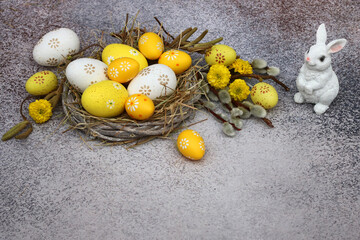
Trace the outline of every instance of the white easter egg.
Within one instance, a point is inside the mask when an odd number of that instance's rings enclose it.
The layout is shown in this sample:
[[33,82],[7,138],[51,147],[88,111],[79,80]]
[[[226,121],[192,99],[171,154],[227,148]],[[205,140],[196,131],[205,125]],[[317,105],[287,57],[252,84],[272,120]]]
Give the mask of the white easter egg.
[[147,96],[153,100],[158,97],[170,95],[175,90],[177,83],[176,76],[173,70],[169,67],[165,65],[161,64],[154,64],[147,67],[140,71],[136,77],[131,81],[127,88],[129,95],[138,94],[143,94]]
[[70,29],[66,28],[61,28],[54,30],[47,33],[41,38],[35,46],[33,50],[33,57],[36,62],[40,65],[45,66],[57,66],[65,62],[67,56],[79,52],[80,48],[80,42],[79,38],[75,32]]
[[67,78],[71,85],[77,89],[78,91],[83,92],[86,88],[95,83],[100,82],[104,80],[109,80],[107,76],[107,72],[108,66],[103,62],[99,60],[88,58],[81,58],[73,61],[66,67],[65,74]]

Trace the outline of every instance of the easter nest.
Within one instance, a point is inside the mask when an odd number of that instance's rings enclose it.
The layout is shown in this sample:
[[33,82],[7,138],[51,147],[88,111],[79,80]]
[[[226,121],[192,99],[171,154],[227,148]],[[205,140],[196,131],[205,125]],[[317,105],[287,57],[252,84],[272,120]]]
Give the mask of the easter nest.
[[[66,80],[65,81],[62,97],[63,109],[72,126],[71,129],[77,129],[85,132],[88,136],[102,139],[108,141],[122,143],[129,143],[133,142],[142,143],[158,137],[166,137],[172,132],[180,128],[182,123],[195,115],[196,108],[193,106],[200,98],[202,94],[203,76],[201,73],[201,61],[206,50],[216,43],[222,41],[222,37],[206,43],[198,43],[203,39],[207,32],[206,30],[198,37],[192,41],[188,41],[189,37],[198,29],[194,28],[189,28],[180,33],[177,37],[172,37],[164,28],[158,19],[154,18],[159,24],[159,34],[162,38],[164,43],[165,51],[171,49],[181,49],[191,54],[193,53],[200,57],[194,62],[191,67],[181,74],[177,74],[177,84],[176,88],[172,94],[153,100],[155,107],[155,111],[151,118],[140,121],[132,119],[124,112],[120,116],[112,118],[105,118],[93,116],[86,111],[81,104],[81,93]],[[114,37],[121,42],[137,49],[137,44],[138,40],[143,33],[147,32],[146,28],[141,28],[134,17],[132,25],[127,15],[124,27],[117,33],[110,33],[110,36]],[[100,59],[100,50],[89,57]],[[83,53],[73,55],[69,62],[77,57],[83,57]],[[99,44],[93,44],[103,48],[105,45],[102,39]]]

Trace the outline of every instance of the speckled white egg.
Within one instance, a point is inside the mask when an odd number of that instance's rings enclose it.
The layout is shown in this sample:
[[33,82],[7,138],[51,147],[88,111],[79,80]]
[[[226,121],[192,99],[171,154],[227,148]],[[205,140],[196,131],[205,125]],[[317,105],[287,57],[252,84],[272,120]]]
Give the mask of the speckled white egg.
[[73,61],[68,65],[65,71],[66,76],[71,85],[79,91],[82,92],[88,87],[93,84],[105,80],[109,80],[107,76],[107,72],[108,66],[103,62],[99,60],[88,58],[81,58]]
[[75,32],[70,29],[66,28],[61,28],[54,30],[47,33],[41,38],[35,46],[33,50],[33,57],[36,62],[40,65],[45,66],[57,66],[65,62],[67,56],[79,52],[80,48],[80,42],[79,38]]
[[177,83],[176,76],[173,70],[169,67],[165,65],[161,64],[154,64],[148,67],[147,67],[140,71],[136,77],[131,81],[127,88],[129,95],[138,94],[143,94],[147,96],[153,100],[158,97],[170,95],[175,90]]

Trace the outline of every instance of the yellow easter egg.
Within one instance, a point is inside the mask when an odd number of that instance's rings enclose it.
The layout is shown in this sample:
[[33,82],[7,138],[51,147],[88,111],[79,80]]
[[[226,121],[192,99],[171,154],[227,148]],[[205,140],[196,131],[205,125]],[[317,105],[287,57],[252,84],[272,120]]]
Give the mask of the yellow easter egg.
[[205,61],[206,61],[208,65],[221,64],[228,66],[233,63],[236,59],[236,51],[232,48],[226,45],[220,44],[216,44],[218,45],[213,45],[211,48],[206,51],[205,56]]
[[102,117],[114,117],[120,115],[124,110],[125,106],[125,102],[128,97],[128,93],[125,87],[121,84],[117,82],[109,80],[105,80],[89,86],[90,87],[86,88],[82,95],[81,100],[82,105],[86,111],[95,116]]
[[126,101],[125,105],[125,109],[129,116],[134,119],[139,120],[145,120],[149,118],[153,115],[155,108],[153,101],[147,96],[142,94],[134,94],[129,97]]
[[27,92],[33,95],[39,96],[48,94],[49,93],[53,91],[57,88],[58,82],[56,75],[53,72],[49,71],[42,71],[37,73],[36,73],[27,80],[25,87]]
[[172,49],[163,53],[160,57],[158,61],[159,64],[163,64],[166,65],[172,69],[175,73],[176,74],[180,74],[187,70],[191,65],[192,64],[192,60],[190,56],[190,55],[183,51],[177,50]]
[[251,100],[256,104],[260,105],[266,109],[271,109],[271,108],[275,107],[278,102],[278,94],[274,87],[273,86],[269,84],[264,82],[261,82],[254,85],[250,92]]
[[122,58],[115,59],[115,60],[111,62],[107,70],[108,77],[112,80],[121,83],[125,83],[131,80],[138,74],[139,70],[139,63],[135,60],[131,58],[126,57],[122,57]]
[[138,47],[140,51],[147,59],[154,60],[158,59],[163,52],[164,50],[164,45],[163,41],[160,37],[160,36],[155,33],[151,32],[147,32],[142,35],[139,39],[138,43]]
[[117,58],[126,57],[132,58],[138,62],[140,66],[139,71],[148,66],[148,63],[146,59],[143,54],[134,48],[130,46],[123,44],[119,44],[115,43],[113,44],[107,45],[104,49],[102,53],[102,61],[108,65]]
[[205,152],[205,146],[203,138],[195,131],[188,129],[189,130],[185,130],[180,133],[177,139],[177,147],[181,154],[185,157],[191,160],[199,160],[204,156]]

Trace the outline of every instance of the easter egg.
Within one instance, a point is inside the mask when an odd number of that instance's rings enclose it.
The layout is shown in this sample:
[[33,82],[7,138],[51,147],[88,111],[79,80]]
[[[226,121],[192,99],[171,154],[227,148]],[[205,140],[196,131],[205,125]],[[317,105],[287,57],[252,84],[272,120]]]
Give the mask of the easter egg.
[[208,65],[221,64],[228,66],[233,63],[236,59],[236,51],[232,48],[226,45],[220,44],[216,44],[218,45],[213,45],[211,48],[206,51],[205,56],[205,61],[206,61]]
[[75,32],[70,29],[66,28],[60,28],[55,30],[51,31],[46,34],[38,41],[33,50],[33,57],[36,62],[40,65],[45,66],[57,66],[65,62],[67,56],[79,52],[80,48],[80,42],[79,38]]
[[124,110],[125,106],[125,102],[128,97],[127,89],[121,84],[117,82],[109,80],[105,80],[94,84],[90,86],[84,91],[82,95],[81,100],[82,105],[86,111],[95,116],[102,117],[114,117],[120,115]]
[[167,66],[162,64],[154,64],[145,68],[141,71],[138,74],[129,84],[127,88],[129,95],[138,94],[143,94],[147,96],[154,101],[157,97],[166,96],[170,95],[175,90],[177,83],[176,76],[173,70]]
[[180,74],[187,70],[191,65],[192,64],[192,60],[190,56],[190,55],[183,51],[177,50],[173,50],[173,49],[163,53],[160,57],[158,61],[159,64],[163,64],[166,65],[172,69],[176,74]]
[[125,109],[129,116],[134,119],[139,120],[145,120],[149,118],[153,115],[155,108],[153,101],[150,98],[145,95],[141,94],[134,94],[129,97],[126,101],[125,105]]
[[33,95],[39,96],[48,94],[49,93],[53,91],[57,88],[58,82],[56,75],[53,72],[49,71],[43,71],[36,73],[29,78],[26,83],[25,87],[27,92]]
[[139,71],[148,66],[148,63],[146,59],[142,53],[130,46],[123,44],[119,44],[115,43],[113,44],[107,45],[104,49],[102,53],[102,61],[106,63],[108,65],[114,60],[118,58],[125,57],[133,58],[135,60],[139,63],[140,67],[139,66]]
[[255,84],[251,90],[250,92],[251,100],[256,104],[260,105],[266,109],[270,109],[276,106],[276,105],[278,101],[278,94],[274,87],[271,85],[267,83],[263,82],[258,82],[260,83]]
[[199,160],[204,156],[205,152],[205,146],[203,138],[195,131],[188,129],[183,131],[179,134],[179,135],[177,139],[177,147],[181,154],[185,157],[191,160]]
[[160,37],[160,36],[155,33],[151,32],[147,32],[142,35],[139,39],[138,43],[138,47],[140,51],[147,59],[154,60],[158,59],[163,52],[164,50],[164,45],[163,41]]
[[65,70],[65,74],[70,84],[76,89],[80,92],[82,92],[88,87],[93,84],[101,81],[108,80],[107,73],[108,66],[104,63],[102,61],[90,58],[79,58],[69,63]]
[[139,63],[135,60],[131,58],[126,57],[122,57],[122,58],[115,59],[115,60],[111,62],[107,71],[107,73],[110,79],[117,82],[122,83],[123,83],[127,82],[131,80],[138,74],[139,70]]

